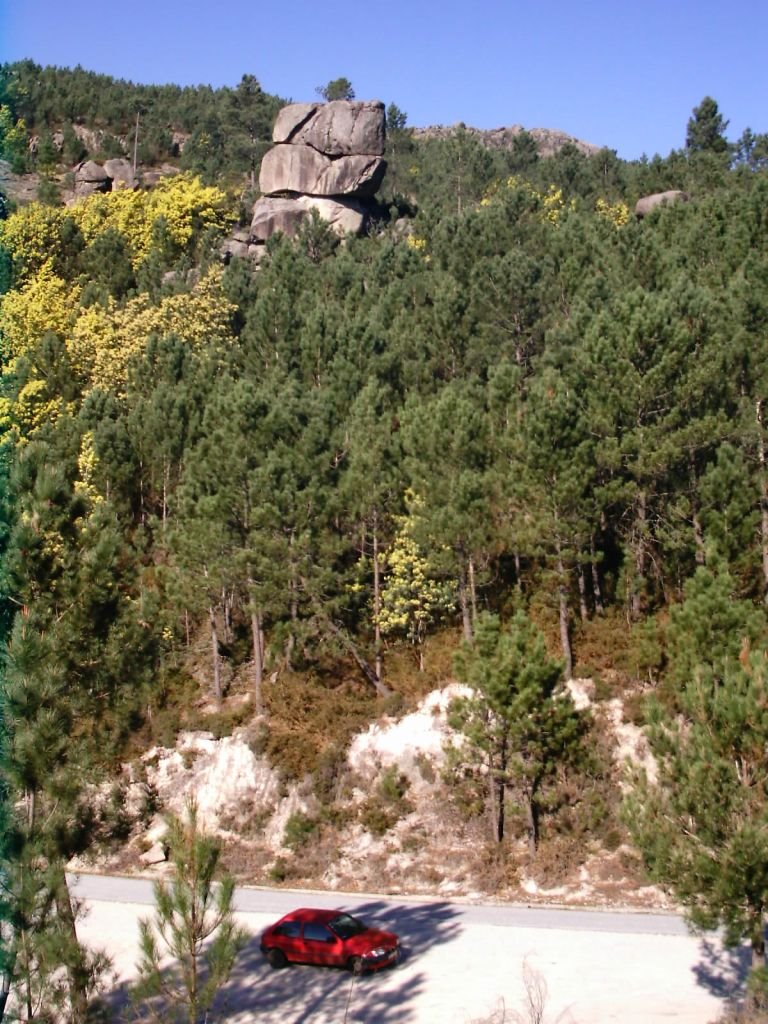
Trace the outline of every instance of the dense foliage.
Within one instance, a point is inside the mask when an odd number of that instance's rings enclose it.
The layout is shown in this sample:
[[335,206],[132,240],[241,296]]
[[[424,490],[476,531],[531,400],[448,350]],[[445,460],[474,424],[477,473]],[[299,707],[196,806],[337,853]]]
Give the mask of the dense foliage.
[[[0,150],[4,139],[1,111],[7,110],[12,126],[19,124],[37,139],[31,159],[44,167],[57,159],[53,149],[55,133],[60,132],[64,159],[71,165],[89,156],[112,157],[137,153],[140,163],[157,162],[178,157],[183,142],[183,166],[209,177],[226,172],[251,172],[270,144],[272,120],[285,101],[263,92],[256,77],[245,73],[236,87],[141,85],[77,68],[41,67],[29,59],[0,66]],[[6,157],[23,170],[23,152],[13,135]],[[89,134],[74,129],[87,127]]]
[[[553,696],[558,667],[544,657],[529,621],[535,621],[570,675],[589,623],[605,617],[629,657],[619,668],[648,678],[669,711],[700,714],[686,685],[711,653],[702,646],[679,654],[674,614],[667,639],[663,627],[696,573],[716,566],[742,606],[758,610],[745,628],[755,648],[766,641],[762,607],[768,594],[768,468],[766,464],[768,305],[768,184],[759,135],[723,146],[725,123],[711,100],[694,111],[685,150],[628,165],[606,150],[589,157],[572,145],[541,161],[524,132],[511,152],[489,151],[462,128],[447,139],[415,140],[398,108],[389,106],[388,174],[375,229],[342,245],[315,221],[296,240],[272,239],[257,272],[249,261],[219,262],[218,244],[238,212],[219,188],[186,174],[152,190],[93,197],[68,208],[33,203],[1,220],[0,439],[8,455],[11,505],[0,509],[3,613],[14,620],[4,671],[8,727],[2,754],[20,807],[20,857],[51,864],[46,911],[66,914],[63,863],[104,831],[87,813],[84,781],[98,777],[169,695],[169,680],[183,674],[192,637],[206,635],[210,699],[221,706],[233,668],[250,666],[255,708],[271,709],[265,670],[347,664],[372,693],[387,694],[387,656],[398,644],[414,644],[421,668],[431,632],[456,629],[471,646],[479,621],[487,650],[463,656],[466,678],[486,686],[497,726],[485,736],[474,728],[484,709],[467,705],[463,719],[480,752],[497,742],[537,744],[506,727],[516,699],[554,710],[552,748],[575,739],[581,724]],[[276,106],[250,78],[234,91],[131,87],[24,63],[2,69],[7,132],[49,129],[81,116],[125,136],[136,117],[191,132],[180,162],[210,179],[221,170],[246,182]],[[498,624],[523,607],[513,633],[542,669],[515,694],[493,680],[499,662],[513,657]],[[538,799],[557,759],[547,746],[540,774],[512,759],[496,779],[536,784],[528,800],[530,841],[536,844]],[[636,221],[629,212],[639,195],[674,187],[691,197]],[[75,949],[68,984],[73,1014],[86,998],[86,965]],[[724,674],[740,701],[763,677]]]

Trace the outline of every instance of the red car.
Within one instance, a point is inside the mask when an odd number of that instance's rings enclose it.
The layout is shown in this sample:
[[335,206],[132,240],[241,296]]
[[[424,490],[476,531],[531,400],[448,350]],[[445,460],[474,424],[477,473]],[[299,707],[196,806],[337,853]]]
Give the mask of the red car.
[[272,968],[282,968],[289,962],[341,966],[359,973],[365,970],[374,970],[396,963],[400,955],[398,935],[369,927],[345,911],[303,908],[289,913],[264,931],[261,937],[261,949]]

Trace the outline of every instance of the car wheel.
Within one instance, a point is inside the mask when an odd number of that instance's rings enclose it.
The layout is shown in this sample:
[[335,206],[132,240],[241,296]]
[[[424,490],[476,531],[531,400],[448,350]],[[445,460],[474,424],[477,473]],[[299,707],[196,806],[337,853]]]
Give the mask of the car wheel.
[[282,950],[275,948],[270,948],[266,954],[268,962],[273,969],[281,969],[285,967],[288,962],[287,958]]
[[358,976],[362,975],[364,968],[364,962],[361,956],[357,956],[350,959],[349,964],[349,968],[354,975]]

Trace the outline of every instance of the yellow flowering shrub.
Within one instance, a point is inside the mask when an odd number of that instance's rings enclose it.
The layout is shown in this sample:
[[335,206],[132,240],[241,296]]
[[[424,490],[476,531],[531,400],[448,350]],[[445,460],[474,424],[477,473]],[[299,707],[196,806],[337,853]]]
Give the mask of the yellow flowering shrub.
[[428,626],[444,611],[452,606],[453,598],[450,587],[434,577],[428,560],[414,537],[414,530],[424,502],[410,490],[406,494],[407,515],[396,517],[397,532],[391,547],[383,559],[385,575],[382,591],[379,624],[383,634],[401,633],[412,643],[420,645],[424,640]]
[[595,205],[596,211],[599,216],[611,222],[616,228],[620,228],[626,225],[630,219],[630,210],[626,203],[619,201],[613,204],[602,198],[598,198]]
[[30,203],[14,212],[4,221],[0,221],[0,243],[12,254],[19,277],[22,281],[39,272],[46,266],[51,267],[54,257],[61,245],[61,226],[68,212],[63,208],[49,206],[38,203]]
[[542,220],[553,225],[557,226],[565,213],[574,210],[576,205],[574,200],[566,201],[562,189],[553,184],[549,185],[546,191],[542,192],[537,189],[529,182],[516,175],[512,175],[503,180],[496,180],[489,185],[480,201],[480,206],[487,207],[501,200],[506,192],[516,191],[520,189],[524,190],[534,202]]
[[47,332],[54,332],[65,337],[76,319],[80,292],[79,286],[69,284],[54,273],[46,263],[39,271],[18,289],[7,292],[0,300],[0,334],[3,340],[3,360],[9,367],[16,358],[37,344]]
[[75,492],[87,499],[91,507],[103,502],[103,498],[99,493],[93,482],[98,461],[95,451],[93,433],[89,430],[81,438],[80,452],[78,458],[78,479],[75,483]]
[[214,267],[191,292],[171,295],[154,306],[146,294],[141,294],[119,307],[112,299],[106,306],[94,305],[84,310],[73,326],[67,345],[72,364],[89,383],[89,387],[121,393],[125,387],[129,362],[143,352],[150,336],[176,334],[194,347],[205,342],[224,342],[229,341],[231,317],[235,308],[225,297],[221,288],[223,268]]
[[232,218],[229,212],[226,194],[218,188],[203,185],[195,176],[183,174],[162,179],[149,191],[122,190],[90,196],[71,208],[71,213],[88,244],[109,228],[117,230],[125,240],[133,266],[138,267],[148,256],[153,248],[156,224],[163,223],[167,237],[180,250],[184,250],[195,234],[212,227],[223,229]]

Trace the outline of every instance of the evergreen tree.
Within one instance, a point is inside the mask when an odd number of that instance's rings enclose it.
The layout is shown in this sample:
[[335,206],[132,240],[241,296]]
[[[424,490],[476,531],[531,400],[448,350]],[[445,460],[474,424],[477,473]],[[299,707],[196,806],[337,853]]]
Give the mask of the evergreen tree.
[[421,400],[408,402],[403,412],[403,447],[412,489],[422,503],[415,536],[435,568],[443,562],[443,571],[455,580],[465,639],[470,639],[478,611],[478,576],[480,566],[486,562],[490,545],[491,515],[487,498],[487,477],[489,450],[488,423],[485,413],[483,392],[472,382],[452,381],[428,402]]
[[505,629],[496,616],[484,613],[479,619],[473,644],[464,643],[457,656],[455,668],[459,679],[474,689],[471,696],[455,699],[449,710],[449,723],[463,734],[464,745],[458,752],[456,769],[485,776],[488,792],[486,802],[494,840],[500,843],[505,837],[508,799],[511,794],[523,807],[530,859],[534,859],[538,845],[541,815],[545,804],[545,788],[560,768],[582,756],[586,721],[575,708],[569,694],[561,689],[562,665],[548,658],[542,637],[524,613],[518,611]]
[[[763,645],[750,651],[749,632],[744,633],[740,655],[735,652],[740,629],[711,629],[703,647],[699,636],[688,644],[682,630],[671,653],[670,668],[680,682],[673,711],[656,700],[649,709],[651,748],[658,768],[652,777],[642,770],[635,779],[634,791],[627,804],[627,822],[653,880],[671,890],[684,907],[692,928],[724,927],[726,943],[751,942],[753,969],[765,968],[765,929],[768,900],[768,787],[765,770],[765,752],[768,741],[768,657]],[[731,593],[714,581],[704,588],[702,578],[690,592],[681,610],[682,626],[699,616],[704,602],[721,624],[734,621]],[[747,622],[755,612],[740,602],[741,618]]]
[[[153,1020],[197,1024],[202,1019],[207,1020],[217,994],[227,980],[239,953],[249,938],[247,933],[236,925],[233,912],[234,879],[220,868],[221,844],[200,827],[196,805],[189,803],[184,818],[169,816],[166,840],[175,874],[172,882],[154,882],[155,922],[145,919],[140,924],[140,946],[139,979],[134,998],[146,1003]],[[168,970],[166,959],[170,955],[179,974]]]
[[330,81],[324,86],[317,87],[316,92],[327,102],[339,100],[353,100],[355,97],[355,93],[351,83],[346,77],[341,77]]
[[729,148],[725,133],[729,122],[724,119],[715,100],[707,95],[697,107],[693,108],[692,115],[688,122],[686,136],[686,148],[689,152],[698,153],[702,152],[723,153],[727,152]]

